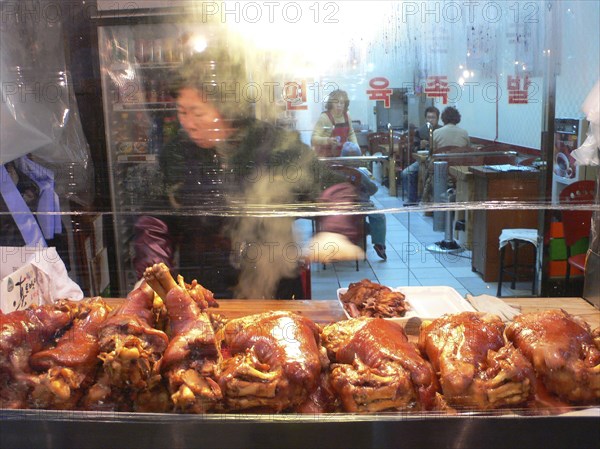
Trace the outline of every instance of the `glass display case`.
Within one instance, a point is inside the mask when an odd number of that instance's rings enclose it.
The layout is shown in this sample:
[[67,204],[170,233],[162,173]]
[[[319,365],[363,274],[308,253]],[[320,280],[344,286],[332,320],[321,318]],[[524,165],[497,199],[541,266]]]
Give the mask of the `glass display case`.
[[[367,279],[405,298],[416,319],[398,320],[412,349],[418,344],[423,322],[464,311],[492,312],[510,323],[516,315],[561,309],[573,314],[598,352],[600,269],[598,145],[600,141],[597,98],[600,46],[597,37],[600,3],[583,1],[433,2],[119,2],[99,0],[50,17],[52,2],[40,2],[38,25],[22,20],[30,10],[10,10],[3,32],[2,61],[30,60],[34,68],[23,72],[3,63],[2,139],[0,212],[4,257],[14,245],[6,239],[29,225],[43,227],[49,216],[63,222],[65,271],[86,298],[100,295],[112,310],[139,298],[135,285],[159,275],[147,268],[164,261],[181,287],[211,290],[220,306],[207,329],[221,331],[228,320],[270,311],[296,312],[314,323],[320,346],[324,325],[349,320],[359,312],[341,298],[351,284]],[[54,385],[39,368],[21,364],[16,374],[9,353],[22,362],[44,344],[52,346],[82,323],[90,310],[81,307],[76,325],[19,339],[26,351],[13,351],[12,333],[2,331],[0,366],[0,446],[13,447],[201,446],[206,447],[436,447],[591,447],[599,444],[598,416],[599,395],[581,403],[559,400],[541,388],[535,400],[502,407],[448,406],[441,394],[436,407],[424,408],[418,391],[410,405],[357,412],[335,397],[335,411],[324,410],[228,408],[235,400],[216,400],[215,408],[187,414],[178,402],[187,390],[167,397],[166,373],[150,402],[128,381],[113,396],[95,382],[94,394],[106,393],[105,400],[91,401],[89,391],[67,390],[86,398],[71,408],[56,400],[51,408],[43,406]],[[210,378],[204,392],[225,388],[219,359],[214,366],[186,370],[183,382],[198,388],[197,377]],[[247,382],[245,375],[275,376],[268,362],[258,366],[249,354],[236,381]],[[16,124],[22,123],[43,145],[14,150]],[[68,56],[56,82],[41,74],[53,51]],[[158,299],[141,314],[154,320],[151,333],[164,330],[164,312]],[[574,211],[579,218],[578,231],[590,235],[566,245],[566,217]],[[370,370],[361,365],[352,372],[357,386],[371,388]],[[340,363],[320,347],[324,380]],[[561,168],[557,138],[568,141],[568,164]],[[47,81],[34,110],[28,100],[40,79]],[[145,327],[138,323],[114,327],[123,338]],[[57,174],[55,190],[43,184],[48,166]],[[24,157],[42,168],[27,172],[14,160]],[[185,364],[204,352],[193,348],[178,362]],[[436,302],[433,315],[410,304]],[[64,89],[59,103],[50,97],[54,83]],[[11,381],[27,394],[14,399]],[[211,303],[212,295],[204,290],[198,304]],[[54,43],[62,27],[66,49]],[[11,205],[16,196],[25,202],[18,211]],[[106,357],[94,368],[103,373]],[[18,29],[20,38],[3,39]],[[49,196],[62,207],[48,207]],[[73,353],[87,346],[71,344]],[[597,363],[588,372],[596,379]],[[565,129],[576,122],[577,133]]]
[[[413,9],[404,3],[383,2],[382,7],[390,19],[378,22],[380,15],[371,10],[365,20],[378,24],[350,34],[340,23],[355,23],[361,15],[353,6],[320,4],[312,9],[300,9],[297,23],[283,16],[264,22],[265,15],[256,16],[258,27],[246,17],[252,8],[240,5],[213,9],[206,7],[139,9],[123,18],[113,7],[104,11],[98,29],[99,52],[108,173],[114,237],[113,291],[124,297],[141,275],[134,270],[133,225],[150,198],[159,196],[160,184],[159,151],[181,132],[173,94],[173,79],[184,62],[201,53],[206,36],[218,34],[244,62],[246,77],[229,90],[217,93],[252,109],[255,118],[298,132],[302,142],[316,148],[312,134],[330,92],[339,89],[349,92],[350,118],[362,155],[374,158],[360,161],[322,161],[324,165],[343,164],[361,167],[387,190],[382,201],[373,196],[375,207],[390,215],[398,212],[428,216],[431,210],[452,205],[453,212],[433,211],[432,230],[444,234],[415,241],[419,255],[437,252],[437,261],[452,256],[469,260],[473,272],[480,273],[483,283],[474,289],[452,278],[460,293],[480,293],[498,279],[498,252],[495,247],[502,227],[536,228],[541,240],[537,248],[534,292],[538,295],[561,295],[567,292],[564,282],[566,249],[560,233],[560,214],[541,211],[560,208],[558,186],[554,181],[556,126],[554,114],[580,116],[581,130],[587,129],[587,121],[572,98],[585,98],[582,85],[591,86],[593,69],[572,73],[570,65],[555,74],[557,86],[549,80],[549,66],[559,66],[562,55],[551,54],[550,48],[563,45],[547,30],[555,24],[582,20],[574,7],[542,9],[539,3],[517,3],[513,9],[498,6],[498,21],[488,21],[489,8],[464,17],[462,9],[453,12],[471,23],[470,30],[445,16],[453,9],[441,3],[430,10]],[[431,158],[416,154],[413,141],[428,105],[442,109],[455,105],[461,113],[460,126],[468,131],[472,143],[463,153],[475,150],[477,154],[435,155]],[[474,193],[474,175],[468,167],[484,166],[503,174],[510,189]],[[418,194],[421,203],[407,202],[409,184],[401,173],[414,164],[419,165]],[[502,205],[494,229],[473,228],[491,202]],[[291,217],[312,220],[316,206],[287,201],[284,208]],[[413,265],[396,283],[419,286],[424,280],[412,275],[427,265]],[[433,168],[426,163],[446,162],[448,182],[434,185]],[[328,29],[340,36],[331,50],[322,46],[317,31]],[[410,264],[409,240],[393,248],[405,265]],[[588,180],[597,177],[596,167],[586,166],[579,169]],[[300,43],[292,31],[297,29],[310,30]],[[569,46],[567,52],[575,58],[580,54],[577,46]],[[529,218],[511,223],[511,213]],[[526,248],[525,260],[533,261],[534,251]],[[439,18],[439,26],[433,27],[428,14]],[[563,80],[575,77],[581,82],[570,84]],[[268,32],[280,35],[277,41],[268,38]],[[310,234],[306,222],[299,233]],[[546,106],[554,103],[556,110],[550,114]],[[581,144],[585,137],[580,131],[577,142]],[[382,125],[383,116],[389,118],[387,126]],[[209,200],[204,210],[214,206]]]

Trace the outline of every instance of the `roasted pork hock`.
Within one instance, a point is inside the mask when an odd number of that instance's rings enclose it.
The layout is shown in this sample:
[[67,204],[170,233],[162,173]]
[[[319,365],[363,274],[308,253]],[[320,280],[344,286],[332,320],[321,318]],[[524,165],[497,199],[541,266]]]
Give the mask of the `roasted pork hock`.
[[174,280],[166,264],[156,264],[145,271],[144,277],[147,282],[162,299],[167,309],[170,334],[170,341],[159,363],[159,370],[167,380],[172,402],[177,411],[189,413],[203,413],[214,408],[222,398],[221,391],[215,379],[215,367],[220,357],[210,319],[207,314],[202,312],[201,307],[210,303],[206,297],[212,297],[212,293],[195,283],[192,289],[192,294],[180,275],[178,284]]
[[503,336],[504,324],[499,316],[474,312],[465,312],[458,314],[448,315],[422,324],[419,339],[419,347],[432,363],[438,375],[444,398],[448,404],[456,408],[493,409],[521,404],[532,398],[535,387],[535,376],[531,365],[521,352],[505,341]]
[[[161,376],[155,369],[155,365],[161,357],[168,344],[168,338],[165,333],[154,328],[155,320],[153,312],[154,290],[144,282],[141,286],[129,293],[124,303],[114,310],[101,327],[98,333],[100,351],[98,356],[102,363],[102,369],[95,384],[91,387],[85,399],[86,408],[97,409],[104,409],[152,411],[165,411],[169,399],[162,400],[162,405],[157,405],[156,397],[163,397],[165,392],[161,392]],[[152,392],[152,405],[146,405],[148,392]]]
[[79,304],[62,301],[53,305],[33,306],[27,309],[13,312],[6,314],[0,313],[0,405],[4,408],[26,408],[26,398],[31,386],[31,369],[29,365],[29,358],[31,354],[41,351],[59,332],[70,324],[79,311]]
[[56,346],[32,354],[29,360],[29,364],[35,371],[44,371],[36,377],[31,376],[35,386],[28,399],[30,408],[77,409],[80,398],[94,380],[99,365],[98,356],[100,349],[98,341],[98,332],[109,313],[110,309],[101,298],[94,298],[85,302],[84,312],[80,313],[74,321],[72,327],[63,334],[57,341]]
[[543,312],[519,315],[506,329],[506,337],[515,344],[533,364],[536,374],[549,392],[555,394],[563,400],[576,404],[600,404],[600,342],[598,329],[592,334],[589,326],[583,319],[573,316],[562,310],[550,310]]
[[[277,412],[294,409],[304,403],[317,389],[323,363],[327,363],[325,355],[319,348],[319,329],[312,321],[295,313],[274,311],[231,320],[216,335],[224,357],[219,367],[219,384],[223,392],[226,409],[238,410],[255,408]],[[304,410],[313,410],[307,406]]]
[[430,410],[436,406],[437,384],[435,374],[430,364],[422,358],[414,344],[410,343],[402,327],[392,321],[376,318],[358,318],[332,324],[325,327],[322,332],[323,343],[331,361],[330,380],[333,388],[340,398],[344,410],[348,412],[374,412],[386,410],[413,408],[423,410]]

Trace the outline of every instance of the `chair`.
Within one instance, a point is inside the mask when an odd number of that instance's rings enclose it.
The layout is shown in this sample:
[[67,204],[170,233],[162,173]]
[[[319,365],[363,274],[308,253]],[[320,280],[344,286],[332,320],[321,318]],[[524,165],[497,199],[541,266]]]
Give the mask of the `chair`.
[[[358,237],[355,239],[351,239],[352,243],[353,243],[359,246],[363,249],[365,255],[363,260],[366,260],[367,242],[367,224],[365,220],[365,216],[361,215],[353,215],[352,219],[354,223],[355,228],[359,230]],[[313,221],[313,233],[317,233],[321,231],[319,224],[319,219]],[[360,270],[359,266],[359,262],[358,258],[355,262],[356,271]],[[326,269],[326,263],[323,263],[322,266],[325,271]]]
[[[361,247],[365,254],[365,261],[366,259],[366,253],[367,227],[364,215],[355,214],[350,216],[349,220],[352,222],[351,228],[356,231],[352,237],[348,236],[352,243]],[[346,181],[353,185],[357,189],[359,189],[361,184],[361,173],[357,168],[339,164],[330,164],[329,169],[343,175],[346,179]],[[319,219],[314,222],[314,232],[321,232]],[[356,259],[356,271],[359,271],[359,261]],[[326,264],[323,262],[323,269],[326,269]]]
[[[534,251],[534,258],[533,271],[534,273],[532,285],[532,295],[535,295],[535,289],[537,274],[537,259],[538,233],[537,229],[509,229],[503,229],[499,238],[500,256],[498,284],[496,297],[501,297],[501,292],[504,274],[511,275],[511,288],[515,289],[516,280],[523,274],[522,268],[532,269],[530,264],[519,263],[519,249],[529,245],[533,247]],[[514,253],[512,265],[505,266],[506,247],[510,245]]]
[[[570,209],[566,208],[561,210],[565,241],[567,253],[567,262],[565,282],[568,286],[570,280],[571,266],[584,272],[586,257],[586,253],[571,255],[571,247],[583,238],[589,238],[591,228],[592,210]],[[577,181],[565,187],[559,194],[559,202],[562,206],[593,204],[594,202],[595,181]]]
[[378,147],[381,145],[389,145],[389,133],[385,132],[374,132],[367,135],[368,144],[368,148],[371,155],[373,155],[382,151]]
[[[411,162],[410,146],[409,135],[410,135],[409,131],[392,131],[392,144],[390,152],[395,162],[394,166],[396,182],[396,189],[395,196],[403,198],[404,194],[404,187],[402,181],[402,172]],[[398,194],[398,190],[400,190],[400,194]]]
[[[371,156],[380,153],[385,156],[389,156],[390,146],[390,137],[388,132],[372,132],[367,135],[368,145],[368,150]],[[388,177],[387,162],[382,163],[382,185],[388,183]],[[374,161],[371,165],[370,170],[374,172],[373,164],[379,163]],[[384,148],[380,148],[380,146],[384,146]]]

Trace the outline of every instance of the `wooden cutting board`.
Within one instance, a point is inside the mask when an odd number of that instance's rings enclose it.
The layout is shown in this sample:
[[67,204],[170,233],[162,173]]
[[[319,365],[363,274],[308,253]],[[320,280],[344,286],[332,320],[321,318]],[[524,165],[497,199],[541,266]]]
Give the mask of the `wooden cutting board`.
[[[346,319],[345,315],[340,304],[337,300],[263,300],[250,299],[246,300],[220,300],[218,309],[211,309],[214,313],[218,313],[230,318],[234,318],[274,310],[294,311],[301,314],[320,324],[325,324]],[[512,306],[519,308],[522,313],[529,313],[561,308],[571,314],[579,316],[586,320],[593,329],[600,326],[600,310],[580,297],[554,298],[545,297],[543,298],[500,298]],[[121,298],[106,299],[107,303],[116,306],[125,300]],[[410,333],[414,332],[407,329]]]

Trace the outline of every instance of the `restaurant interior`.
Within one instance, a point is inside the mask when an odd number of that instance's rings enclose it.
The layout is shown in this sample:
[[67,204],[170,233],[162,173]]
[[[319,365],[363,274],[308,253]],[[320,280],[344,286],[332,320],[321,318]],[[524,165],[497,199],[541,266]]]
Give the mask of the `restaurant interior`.
[[[367,278],[397,285],[451,285],[462,294],[498,293],[507,296],[581,296],[585,287],[583,264],[574,265],[566,282],[568,258],[589,254],[586,297],[597,291],[597,256],[586,219],[581,238],[567,244],[562,215],[568,213],[560,192],[577,181],[597,181],[597,156],[578,163],[571,154],[593,134],[585,109],[598,78],[598,42],[592,30],[599,14],[597,2],[492,2],[462,6],[452,2],[375,2],[368,8],[352,2],[285,5],[191,2],[142,2],[136,6],[100,1],[73,4],[59,11],[60,33],[50,19],[53,8],[40,3],[29,11],[7,3],[3,11],[8,26],[13,24],[21,37],[3,40],[7,100],[28,98],[18,86],[32,75],[22,60],[29,54],[36,63],[53,67],[41,75],[35,104],[21,103],[23,114],[39,115],[40,105],[49,106],[50,115],[19,124],[5,111],[3,163],[51,140],[50,149],[35,153],[55,171],[61,213],[80,212],[81,220],[65,218],[62,239],[70,277],[89,295],[124,296],[140,277],[132,268],[132,213],[140,215],[143,194],[152,194],[158,147],[177,131],[174,105],[169,97],[168,71],[202,47],[203,34],[217,25],[228,30],[228,44],[243,54],[250,80],[233,94],[242,102],[252,102],[257,117],[298,133],[302,141],[310,146],[314,127],[332,91],[347,91],[350,121],[362,156],[323,162],[358,168],[379,187],[368,202],[387,217],[384,261],[375,253],[365,222],[358,242],[367,252],[360,262],[312,263],[309,272],[312,298],[331,299],[352,280]],[[440,148],[415,147],[415,132],[425,124],[425,110],[432,105],[442,112],[449,105],[460,111],[460,127],[468,133],[470,144],[458,149]],[[510,228],[538,230],[533,244],[521,246],[521,262],[526,267],[513,283],[509,272],[499,287],[501,232]],[[35,123],[62,112],[74,111],[63,136]],[[297,214],[296,227],[302,244],[315,232],[315,218],[311,212]],[[19,130],[31,134],[31,145],[10,148]],[[432,182],[434,162],[447,162],[440,172],[448,181]],[[58,40],[49,48],[31,47],[30,40]],[[401,173],[413,164],[419,173],[408,183]],[[587,191],[588,213],[597,207],[591,187]],[[507,267],[513,262],[514,241],[506,255]],[[425,182],[434,184],[424,200]],[[17,21],[18,17],[29,14],[36,20]],[[61,103],[51,95],[58,86]]]

